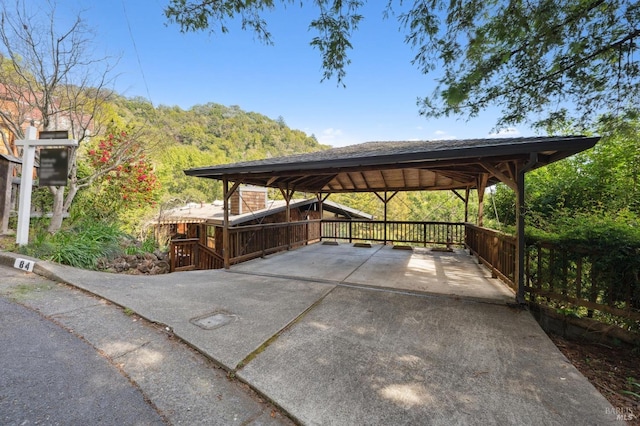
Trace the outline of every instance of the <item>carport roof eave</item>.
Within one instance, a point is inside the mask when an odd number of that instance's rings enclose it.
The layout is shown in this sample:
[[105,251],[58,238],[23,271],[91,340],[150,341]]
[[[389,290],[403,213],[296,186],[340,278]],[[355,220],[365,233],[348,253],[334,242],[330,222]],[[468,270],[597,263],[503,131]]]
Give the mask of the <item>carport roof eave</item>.
[[[270,174],[277,176],[282,173],[306,175],[332,170],[336,173],[345,172],[353,168],[371,167],[382,168],[386,166],[390,168],[411,168],[414,163],[424,163],[476,159],[480,161],[497,157],[513,156],[514,160],[533,153],[554,153],[546,156],[553,162],[593,147],[600,137],[568,136],[565,137],[547,137],[492,139],[477,139],[466,141],[455,141],[455,147],[448,149],[438,145],[435,150],[429,150],[429,144],[439,141],[415,142],[415,147],[409,142],[386,142],[360,144],[351,147],[365,146],[378,143],[376,152],[371,155],[358,155],[350,151],[346,156],[341,156],[347,147],[313,153],[263,160],[191,169],[183,171],[186,175],[221,180],[226,178],[231,181],[242,180],[264,185],[264,176]],[[535,164],[533,168],[545,166],[548,162]],[[397,143],[407,152],[398,152]],[[317,155],[323,155],[322,159],[316,159]]]

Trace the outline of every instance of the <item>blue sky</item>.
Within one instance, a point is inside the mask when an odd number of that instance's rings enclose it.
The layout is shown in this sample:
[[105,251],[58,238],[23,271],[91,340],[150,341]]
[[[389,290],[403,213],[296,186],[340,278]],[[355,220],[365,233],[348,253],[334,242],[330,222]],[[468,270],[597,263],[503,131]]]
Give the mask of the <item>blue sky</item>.
[[[308,44],[314,35],[307,27],[316,11],[290,4],[285,10],[281,6],[267,17],[275,45],[270,47],[255,39],[253,34],[232,23],[228,34],[202,32],[182,34],[176,25],[169,24],[162,12],[168,0],[129,1],[123,0],[58,0],[58,17],[72,17],[82,8],[85,21],[95,32],[96,56],[117,55],[121,57],[115,70],[118,74],[114,89],[128,97],[141,96],[148,99],[155,105],[176,105],[184,109],[210,102],[226,105],[237,105],[244,110],[260,113],[274,119],[282,116],[289,126],[314,135],[321,143],[340,146],[376,140],[412,140],[490,137],[497,116],[490,111],[471,121],[456,119],[428,120],[418,115],[417,98],[432,93],[434,76],[421,74],[410,62],[413,55],[411,48],[405,44],[397,22],[392,19],[383,20],[381,6],[369,6],[364,10],[365,18],[352,41],[351,64],[347,69],[346,88],[337,85],[335,80],[322,82],[321,55]],[[532,133],[530,129],[520,128],[509,131],[509,136],[526,136]]]

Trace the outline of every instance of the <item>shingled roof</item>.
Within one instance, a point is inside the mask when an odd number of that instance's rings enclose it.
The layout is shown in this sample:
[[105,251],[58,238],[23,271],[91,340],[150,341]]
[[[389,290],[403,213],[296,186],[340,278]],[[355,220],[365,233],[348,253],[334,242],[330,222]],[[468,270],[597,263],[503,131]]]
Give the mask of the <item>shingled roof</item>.
[[423,190],[477,188],[483,175],[488,175],[488,184],[496,183],[502,178],[513,178],[517,168],[532,160],[531,153],[537,154],[534,164],[530,164],[530,168],[540,167],[593,147],[600,137],[570,136],[556,137],[535,137],[421,141],[371,142],[311,153],[185,170],[186,175],[270,187],[274,187],[307,192],[344,192],[400,190]]

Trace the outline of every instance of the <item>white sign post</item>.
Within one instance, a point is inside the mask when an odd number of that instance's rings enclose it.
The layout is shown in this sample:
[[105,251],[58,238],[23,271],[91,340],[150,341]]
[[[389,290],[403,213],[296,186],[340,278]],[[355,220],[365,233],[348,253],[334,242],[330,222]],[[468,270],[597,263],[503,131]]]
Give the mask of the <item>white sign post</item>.
[[31,211],[31,198],[33,183],[33,171],[35,160],[35,151],[36,147],[47,146],[78,146],[77,140],[63,139],[45,139],[41,140],[37,139],[37,130],[34,126],[30,126],[26,129],[25,140],[16,140],[16,146],[23,146],[22,165],[22,172],[20,188],[18,218],[16,244],[25,246],[28,242]]

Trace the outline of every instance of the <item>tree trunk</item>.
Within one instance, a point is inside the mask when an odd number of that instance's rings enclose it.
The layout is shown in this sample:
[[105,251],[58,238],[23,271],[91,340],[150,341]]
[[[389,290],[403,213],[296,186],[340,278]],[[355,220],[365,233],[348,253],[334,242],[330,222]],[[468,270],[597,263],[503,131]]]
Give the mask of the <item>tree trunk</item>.
[[64,205],[64,191],[65,187],[52,187],[51,191],[53,195],[53,200],[52,215],[50,224],[48,230],[51,233],[55,233],[60,230],[62,223],[63,217],[65,212]]
[[0,182],[4,182],[4,187],[0,186],[0,191],[4,192],[0,198],[2,205],[0,205],[0,235],[8,234],[9,228],[9,220],[11,207],[12,185],[12,180],[14,167],[14,164],[8,161],[6,165],[6,172],[1,165],[0,168],[0,172],[5,175],[0,177]]

